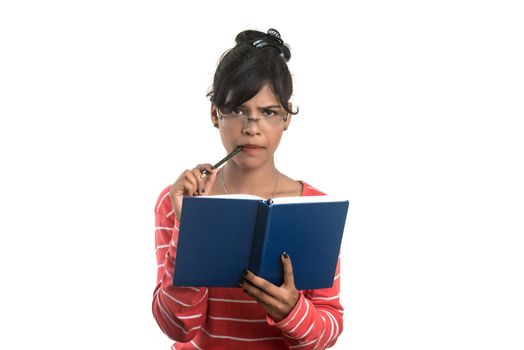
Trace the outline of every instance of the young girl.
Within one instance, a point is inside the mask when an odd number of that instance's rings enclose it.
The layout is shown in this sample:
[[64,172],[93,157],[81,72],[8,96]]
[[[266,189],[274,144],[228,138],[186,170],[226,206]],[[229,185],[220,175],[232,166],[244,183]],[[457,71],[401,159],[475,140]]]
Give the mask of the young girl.
[[183,196],[209,195],[243,193],[256,195],[265,198],[324,195],[303,181],[296,181],[278,171],[274,162],[274,155],[284,131],[288,129],[294,112],[289,101],[292,94],[292,79],[286,63],[292,55],[276,30],[270,29],[267,34],[248,30],[236,35],[236,46],[223,55],[215,73],[212,90],[209,94],[211,101],[211,122],[218,129],[227,154],[239,146],[244,147],[219,170],[213,168],[211,164],[201,164],[190,170],[184,170],[173,185],[166,188],[160,195],[155,208],[156,226],[156,254],[158,265],[157,285],[153,297],[153,314],[158,324],[165,334],[176,341],[172,349],[323,349],[333,346],[342,331],[343,309],[339,302],[339,263],[332,288],[298,291],[293,282],[292,256],[283,253],[281,259],[285,276],[283,284],[276,286],[248,271],[239,276],[239,288],[208,288],[174,287],[172,282],[175,266],[180,214]]

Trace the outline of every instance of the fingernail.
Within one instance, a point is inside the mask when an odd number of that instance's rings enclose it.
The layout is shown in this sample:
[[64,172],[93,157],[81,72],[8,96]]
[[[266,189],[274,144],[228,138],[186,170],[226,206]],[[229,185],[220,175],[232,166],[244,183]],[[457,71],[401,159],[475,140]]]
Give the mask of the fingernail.
[[246,277],[248,273],[248,270],[244,270],[242,274],[245,278]]
[[247,292],[244,288],[243,291],[244,293],[248,293]]
[[285,252],[282,254],[285,259],[288,259],[288,255],[287,252]]

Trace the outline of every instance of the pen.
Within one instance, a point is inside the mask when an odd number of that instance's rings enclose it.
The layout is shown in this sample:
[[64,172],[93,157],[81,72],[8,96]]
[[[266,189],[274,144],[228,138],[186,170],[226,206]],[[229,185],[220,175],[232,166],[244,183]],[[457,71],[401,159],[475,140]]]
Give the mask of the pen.
[[[213,169],[217,169],[219,167],[224,163],[234,156],[243,149],[243,146],[237,146],[233,151],[224,158],[214,165],[213,164]],[[202,173],[202,177],[204,177],[208,175],[208,173],[205,169]]]
[[[234,156],[243,149],[243,146],[237,146],[232,152],[213,166],[213,170],[219,167],[224,163]],[[170,197],[173,209],[165,216],[168,217],[174,214],[175,213],[175,209],[174,202],[172,197],[173,195],[170,190]],[[206,177],[209,174],[205,169],[202,173],[202,178]]]

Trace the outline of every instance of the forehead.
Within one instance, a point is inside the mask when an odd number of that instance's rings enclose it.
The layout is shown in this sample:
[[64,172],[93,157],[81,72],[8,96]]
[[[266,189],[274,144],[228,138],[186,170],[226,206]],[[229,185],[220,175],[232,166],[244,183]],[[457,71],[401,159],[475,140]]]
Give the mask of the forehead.
[[[277,105],[281,105],[277,97],[268,83],[262,87],[260,91],[250,99],[242,103],[243,106],[258,106]],[[226,102],[227,103],[230,101],[232,93],[230,92],[227,97]]]

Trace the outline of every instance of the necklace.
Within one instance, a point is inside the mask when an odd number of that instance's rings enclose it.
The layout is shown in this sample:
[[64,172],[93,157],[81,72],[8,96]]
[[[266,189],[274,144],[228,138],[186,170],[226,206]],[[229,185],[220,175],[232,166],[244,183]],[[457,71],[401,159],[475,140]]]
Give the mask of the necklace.
[[[279,172],[280,171],[276,170],[275,178],[274,189],[272,194],[270,198],[274,198],[277,190],[279,176]],[[229,194],[225,185],[224,178],[224,168],[222,168],[220,172],[220,177],[222,186],[225,193],[225,194]]]

